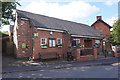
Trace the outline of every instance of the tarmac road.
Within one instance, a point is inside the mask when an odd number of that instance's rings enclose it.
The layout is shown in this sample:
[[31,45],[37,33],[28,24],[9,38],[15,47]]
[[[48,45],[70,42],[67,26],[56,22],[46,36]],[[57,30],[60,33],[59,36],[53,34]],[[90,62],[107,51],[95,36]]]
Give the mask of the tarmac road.
[[98,66],[85,66],[77,67],[63,68],[59,69],[43,70],[33,71],[19,72],[7,73],[2,75],[3,78],[118,78],[118,65],[100,65]]

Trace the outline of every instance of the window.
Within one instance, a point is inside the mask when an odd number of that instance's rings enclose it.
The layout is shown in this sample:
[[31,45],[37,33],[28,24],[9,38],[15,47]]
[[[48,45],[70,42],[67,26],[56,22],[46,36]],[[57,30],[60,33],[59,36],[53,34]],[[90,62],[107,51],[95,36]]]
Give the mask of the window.
[[58,45],[62,44],[62,39],[61,38],[57,38],[57,43]]
[[99,44],[100,42],[100,40],[95,40],[95,43]]
[[45,38],[41,38],[41,45],[45,45],[46,44],[46,40],[48,39]]
[[45,46],[47,43],[47,38],[41,38],[41,47],[43,48],[47,48],[47,46]]
[[103,46],[105,46],[105,41],[103,41]]
[[95,40],[95,46],[96,48],[100,48],[101,44],[100,45],[100,40]]
[[76,44],[79,44],[80,43],[80,39],[76,39]]
[[55,40],[50,39],[49,42],[49,47],[55,47]]
[[80,43],[80,39],[73,39],[72,44],[72,46],[75,46]]

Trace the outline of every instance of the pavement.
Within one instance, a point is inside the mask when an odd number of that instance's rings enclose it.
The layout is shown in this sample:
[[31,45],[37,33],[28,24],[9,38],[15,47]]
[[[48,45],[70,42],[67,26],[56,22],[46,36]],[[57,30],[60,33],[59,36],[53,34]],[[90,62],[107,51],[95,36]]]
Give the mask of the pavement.
[[11,73],[16,72],[22,72],[31,71],[46,70],[58,69],[65,68],[77,67],[84,66],[92,66],[107,65],[112,65],[119,64],[118,60],[120,59],[112,57],[103,58],[105,57],[101,57],[99,58],[98,56],[98,60],[86,61],[82,61],[78,62],[74,61],[58,60],[45,61],[41,62],[27,61],[26,59],[24,62],[24,60],[11,60],[13,61],[17,61],[13,63],[15,64],[10,63],[12,64],[10,65],[5,65],[4,67],[4,64],[2,68],[2,72],[1,74]]

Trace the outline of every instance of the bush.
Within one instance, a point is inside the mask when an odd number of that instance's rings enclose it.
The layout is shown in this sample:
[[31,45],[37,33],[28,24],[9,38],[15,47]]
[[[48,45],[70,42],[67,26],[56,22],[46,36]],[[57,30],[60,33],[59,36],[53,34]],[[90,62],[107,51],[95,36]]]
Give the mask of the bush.
[[9,33],[7,32],[2,32],[2,37],[10,36],[9,35]]

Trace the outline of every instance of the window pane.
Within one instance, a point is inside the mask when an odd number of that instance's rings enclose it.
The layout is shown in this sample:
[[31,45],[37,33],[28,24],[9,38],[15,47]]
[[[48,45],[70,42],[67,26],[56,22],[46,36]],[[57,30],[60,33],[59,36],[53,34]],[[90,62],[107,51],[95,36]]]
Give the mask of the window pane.
[[75,46],[80,43],[80,39],[73,39],[72,46]]
[[55,47],[55,40],[53,40],[53,47]]
[[80,43],[80,40],[76,40],[76,44]]
[[104,47],[105,45],[105,40],[103,43]]
[[76,46],[76,41],[74,39],[72,42],[72,46]]
[[60,44],[60,39],[58,39],[58,43],[56,44]]
[[95,43],[100,43],[100,40],[95,40]]
[[62,39],[60,38],[57,39],[57,44],[62,44]]
[[49,47],[52,47],[52,40],[49,40]]
[[42,39],[42,44],[45,44],[45,39]]
[[45,38],[41,38],[41,43],[42,45],[46,44],[46,39]]
[[47,38],[45,38],[45,42],[43,43],[47,44]]

